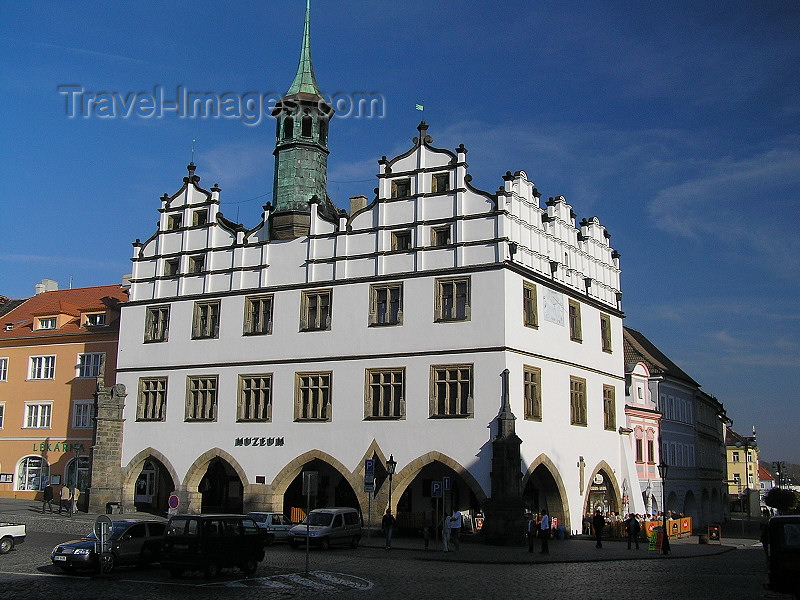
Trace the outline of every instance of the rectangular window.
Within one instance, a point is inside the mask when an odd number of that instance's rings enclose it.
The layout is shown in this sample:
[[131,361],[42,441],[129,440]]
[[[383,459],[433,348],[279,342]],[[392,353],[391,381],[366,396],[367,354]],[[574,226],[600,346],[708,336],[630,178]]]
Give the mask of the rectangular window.
[[431,190],[435,193],[439,193],[447,191],[450,189],[449,182],[449,176],[448,172],[443,174],[434,174],[432,177],[432,183]]
[[396,283],[378,284],[370,286],[370,302],[369,325],[402,325],[403,311],[402,305],[403,299],[403,287],[401,282]]
[[0,358],[0,382],[6,382],[8,373],[8,359],[8,357]]
[[29,380],[35,380],[54,379],[56,356],[32,356],[30,359],[30,373]]
[[202,255],[190,257],[189,262],[189,273],[194,274],[200,274],[204,272],[205,268],[205,257]]
[[635,445],[636,459],[635,457],[636,462],[641,463],[644,461],[643,448],[643,438],[636,438],[635,442],[636,446]]
[[216,376],[203,376],[201,377],[188,377],[188,383],[186,413],[185,421],[216,421],[217,393],[217,387],[218,381]]
[[332,290],[315,290],[302,293],[301,306],[301,331],[309,331],[330,330],[331,326],[331,316]]
[[411,183],[410,178],[405,178],[392,181],[391,188],[391,198],[400,198],[409,197],[411,193]]
[[600,329],[601,335],[602,351],[610,353],[612,352],[611,323],[610,316],[605,314],[600,314]]
[[244,335],[264,335],[272,333],[273,295],[265,295],[267,296],[249,297],[245,298]]
[[31,428],[47,429],[51,427],[52,403],[26,403],[25,406],[26,413],[25,418],[25,428]]
[[86,327],[98,327],[105,326],[106,322],[106,313],[95,313],[91,314],[86,314]]
[[331,397],[332,373],[327,371],[322,373],[296,373],[295,421],[331,421],[332,414]]
[[525,327],[538,328],[538,311],[536,287],[534,284],[527,282],[523,282],[523,311],[524,323]]
[[405,371],[403,367],[393,369],[367,369],[366,374],[366,390],[364,419],[401,419],[405,417],[405,395],[404,391]]
[[435,305],[435,315],[436,321],[459,321],[470,320],[471,315],[470,306],[470,279],[467,277],[456,279],[446,279],[436,280],[435,285],[436,292]]
[[76,401],[73,405],[73,420],[72,427],[78,429],[89,429],[93,428],[94,406],[94,401],[88,400],[84,401]]
[[404,230],[402,231],[392,232],[392,250],[401,251],[410,250],[412,246],[411,243],[411,230]]
[[569,300],[569,319],[570,339],[574,341],[581,342],[582,338],[581,321],[580,304],[572,300]]
[[100,376],[105,356],[105,353],[87,353],[78,355],[78,378],[95,378]]
[[648,463],[653,464],[655,463],[654,446],[654,439],[647,439],[647,445]]
[[4,413],[5,403],[1,402],[0,403],[0,429],[3,429],[4,423]]
[[615,430],[616,428],[615,388],[613,386],[605,385],[603,387],[603,402],[604,428],[607,430]]
[[734,451],[733,453],[732,451],[732,459],[731,457],[732,462],[736,463],[740,461],[740,457],[739,452]]
[[525,365],[523,369],[524,375],[524,418],[529,420],[542,421],[541,393],[541,369]]
[[38,330],[52,330],[56,329],[57,323],[57,317],[48,317],[46,318],[40,318],[38,321]]
[[272,420],[272,374],[262,375],[243,375],[239,377],[239,393],[237,411],[237,422],[268,422]]
[[205,208],[200,210],[193,211],[193,226],[199,226],[206,225],[208,216],[208,212]]
[[448,224],[447,226],[433,227],[431,229],[431,245],[435,247],[441,247],[449,245],[451,242],[451,228]]
[[586,383],[585,379],[574,377],[570,377],[570,410],[571,424],[574,425],[587,426],[586,396]]
[[181,227],[182,221],[182,214],[174,214],[168,216],[167,221],[167,231],[173,231],[177,230]]
[[170,310],[169,306],[163,306],[159,307],[147,307],[146,316],[144,342],[160,342],[167,341],[168,337],[169,319]]
[[166,411],[167,377],[160,377],[158,378],[145,378],[139,379],[136,420],[139,421],[166,421]]
[[220,300],[196,302],[194,306],[194,312],[192,334],[192,339],[200,339],[219,338]]
[[431,386],[429,408],[430,418],[473,417],[474,403],[472,392],[472,365],[431,366]]
[[179,272],[179,259],[171,259],[165,261],[164,274],[167,277],[176,277]]

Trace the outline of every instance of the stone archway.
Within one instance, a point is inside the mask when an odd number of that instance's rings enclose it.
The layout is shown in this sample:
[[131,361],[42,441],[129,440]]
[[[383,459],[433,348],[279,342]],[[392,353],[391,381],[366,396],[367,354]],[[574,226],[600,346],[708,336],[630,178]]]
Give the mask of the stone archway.
[[[122,475],[122,500],[124,506],[134,507],[145,512],[151,512],[155,514],[161,514],[167,511],[167,498],[177,489],[180,478],[168,458],[162,453],[152,447],[148,447],[135,455],[123,470]],[[154,467],[154,475],[153,482],[154,492],[153,497],[147,506],[140,506],[141,503],[137,504],[137,487],[140,483],[140,477],[148,462]]]
[[591,476],[588,481],[589,485],[585,493],[583,505],[583,514],[594,513],[596,508],[602,507],[603,511],[620,513],[622,507],[621,502],[622,495],[618,482],[614,476],[614,471],[606,461],[600,461],[593,471]]
[[[219,448],[214,448],[207,451],[197,458],[187,471],[178,494],[182,506],[187,506],[187,512],[194,513],[202,512],[205,506],[212,506],[217,507],[221,501],[224,512],[242,512],[244,504],[244,491],[248,483],[246,473],[236,459],[227,452]],[[227,489],[223,489],[223,484],[227,484]]]
[[568,506],[566,489],[556,466],[546,455],[542,454],[531,463],[522,480],[523,500],[531,510],[539,512],[545,507],[552,518],[556,518],[559,526],[563,525],[567,531],[571,531],[571,520]]

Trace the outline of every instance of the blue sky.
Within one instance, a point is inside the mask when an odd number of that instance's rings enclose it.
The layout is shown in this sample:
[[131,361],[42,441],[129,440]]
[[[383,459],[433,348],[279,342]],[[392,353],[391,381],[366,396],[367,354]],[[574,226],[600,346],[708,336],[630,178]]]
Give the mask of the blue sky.
[[[800,463],[800,282],[800,237],[793,231],[800,218],[800,6],[795,0],[737,2],[536,2],[312,0],[312,50],[317,79],[324,93],[343,99],[358,93],[381,95],[383,114],[334,118],[330,131],[329,194],[343,208],[356,193],[372,196],[378,159],[408,150],[421,117],[429,123],[435,146],[452,149],[464,143],[475,186],[495,192],[505,171],[524,169],[545,197],[564,194],[580,218],[597,215],[620,253],[626,324],[642,332],[723,403],[741,434],[756,426],[763,458]],[[266,117],[256,127],[239,118],[182,118],[166,110],[160,118],[118,112],[104,119],[97,105],[82,107],[70,119],[64,85],[91,95],[115,91],[124,101],[162,90],[167,101],[177,99],[179,86],[190,92],[269,96],[287,91],[297,67],[305,1],[255,2],[6,2],[0,3],[0,121],[2,128],[0,175],[5,194],[0,219],[0,295],[27,297],[43,277],[78,287],[115,283],[130,270],[131,242],[154,233],[160,195],[178,190],[193,150],[202,186],[221,185],[224,216],[253,227],[271,194],[275,121]]]

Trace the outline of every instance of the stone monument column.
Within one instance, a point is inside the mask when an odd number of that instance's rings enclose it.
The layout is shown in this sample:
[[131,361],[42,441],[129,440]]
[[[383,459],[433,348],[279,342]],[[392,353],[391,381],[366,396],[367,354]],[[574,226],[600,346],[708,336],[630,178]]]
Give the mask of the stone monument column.
[[122,502],[122,471],[121,462],[124,419],[122,417],[125,399],[127,395],[125,386],[119,383],[106,388],[99,379],[95,396],[95,427],[90,459],[91,467],[90,487],[87,491],[89,512],[104,513],[107,502]]

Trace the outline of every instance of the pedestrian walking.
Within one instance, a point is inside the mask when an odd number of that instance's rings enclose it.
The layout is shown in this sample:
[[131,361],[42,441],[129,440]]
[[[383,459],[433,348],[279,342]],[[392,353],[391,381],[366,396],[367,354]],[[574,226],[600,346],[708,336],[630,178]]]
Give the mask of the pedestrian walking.
[[384,533],[385,539],[385,549],[389,550],[391,547],[392,534],[396,521],[392,514],[391,508],[388,508],[385,514],[382,519],[382,528]]
[[422,532],[424,543],[424,549],[427,550],[429,549],[429,545],[431,536],[430,528],[426,525],[422,528]]
[[54,497],[54,491],[52,486],[49,482],[44,489],[43,503],[41,512],[44,513],[45,511],[45,506],[49,507],[50,514],[54,512],[52,504]]
[[526,528],[526,533],[528,540],[528,552],[531,553],[534,551],[534,540],[536,536],[537,532],[537,524],[535,516],[533,513],[529,513]]
[[463,514],[459,511],[454,509],[450,522],[450,539],[456,551],[458,551],[460,547],[460,533],[462,526]]
[[449,552],[450,523],[450,515],[445,515],[441,523],[442,536],[443,552]]
[[546,509],[544,508],[539,526],[541,541],[541,548],[540,553],[545,554],[549,554],[549,548],[548,544],[551,531],[551,523],[550,518]]
[[639,547],[639,539],[640,525],[634,513],[630,513],[627,520],[625,522],[625,526],[627,534],[627,549],[630,550],[632,540],[635,541],[635,546],[638,551]]
[[605,525],[605,519],[598,508],[592,520],[592,528],[593,526],[596,542],[596,548],[602,548],[602,532]]
[[69,487],[67,485],[63,485],[61,489],[60,496],[59,508],[58,513],[60,514],[62,513],[62,509],[67,511],[69,514],[69,503],[71,499],[71,495]]

